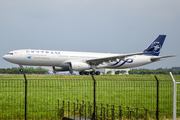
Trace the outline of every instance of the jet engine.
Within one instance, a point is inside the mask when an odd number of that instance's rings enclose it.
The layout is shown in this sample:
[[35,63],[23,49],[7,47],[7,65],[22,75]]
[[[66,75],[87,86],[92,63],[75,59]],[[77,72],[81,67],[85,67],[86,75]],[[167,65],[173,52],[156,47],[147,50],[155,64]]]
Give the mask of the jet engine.
[[78,70],[76,71],[81,70],[86,70],[91,68],[92,67],[88,64],[83,62],[71,62],[70,65],[71,70]]
[[69,71],[70,70],[69,66],[65,67],[61,67],[53,66],[53,70],[56,71]]

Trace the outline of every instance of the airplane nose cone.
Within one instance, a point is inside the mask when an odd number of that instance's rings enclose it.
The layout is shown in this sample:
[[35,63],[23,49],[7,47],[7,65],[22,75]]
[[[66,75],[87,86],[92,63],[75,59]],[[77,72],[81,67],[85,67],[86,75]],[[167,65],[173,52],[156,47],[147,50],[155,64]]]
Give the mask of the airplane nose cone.
[[16,60],[13,55],[4,55],[3,58],[5,60],[9,62],[15,63],[13,62]]
[[3,58],[4,60],[9,61],[11,60],[11,57],[7,55],[4,55]]
[[4,55],[3,58],[5,61],[7,59],[6,55]]

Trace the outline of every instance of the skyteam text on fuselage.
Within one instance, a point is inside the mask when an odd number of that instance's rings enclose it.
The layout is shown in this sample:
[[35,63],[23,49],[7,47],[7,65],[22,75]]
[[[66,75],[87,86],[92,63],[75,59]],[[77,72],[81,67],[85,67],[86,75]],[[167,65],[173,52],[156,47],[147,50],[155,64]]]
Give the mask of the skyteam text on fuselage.
[[[43,50],[28,49],[16,50],[8,52],[7,54],[2,57],[7,61],[12,63],[19,64],[20,66],[24,65],[33,66],[52,66],[55,71],[67,71],[71,70],[80,71],[80,75],[84,74],[88,76],[89,72],[84,70],[94,69],[92,70],[104,68],[113,69],[120,69],[131,68],[140,66],[144,65],[170,57],[174,57],[174,55],[170,56],[162,56],[164,57],[159,56],[160,51],[164,42],[166,35],[159,35],[143,52],[126,54],[120,54],[100,53],[83,52],[63,51]],[[98,75],[101,73],[98,71],[94,72],[93,70],[90,74],[94,74]]]

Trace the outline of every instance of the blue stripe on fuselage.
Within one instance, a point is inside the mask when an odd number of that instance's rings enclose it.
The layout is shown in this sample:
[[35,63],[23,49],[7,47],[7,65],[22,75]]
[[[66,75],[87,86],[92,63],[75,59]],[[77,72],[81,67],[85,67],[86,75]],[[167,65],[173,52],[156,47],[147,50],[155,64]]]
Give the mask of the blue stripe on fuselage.
[[117,61],[116,63],[111,66],[113,66],[116,68],[122,66],[126,63],[132,63],[133,61],[133,59],[129,59],[131,58],[127,59],[121,64],[117,66],[114,65],[116,65],[122,61],[120,59],[118,63]]

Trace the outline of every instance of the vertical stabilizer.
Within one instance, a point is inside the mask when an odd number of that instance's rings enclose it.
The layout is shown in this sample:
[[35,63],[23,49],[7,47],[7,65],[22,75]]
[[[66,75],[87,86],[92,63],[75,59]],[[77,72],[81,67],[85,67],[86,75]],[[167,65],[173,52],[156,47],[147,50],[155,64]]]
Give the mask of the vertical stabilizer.
[[147,51],[152,51],[149,53],[143,54],[145,55],[158,56],[163,45],[164,41],[166,37],[166,35],[160,35],[147,47],[144,51],[144,52]]

